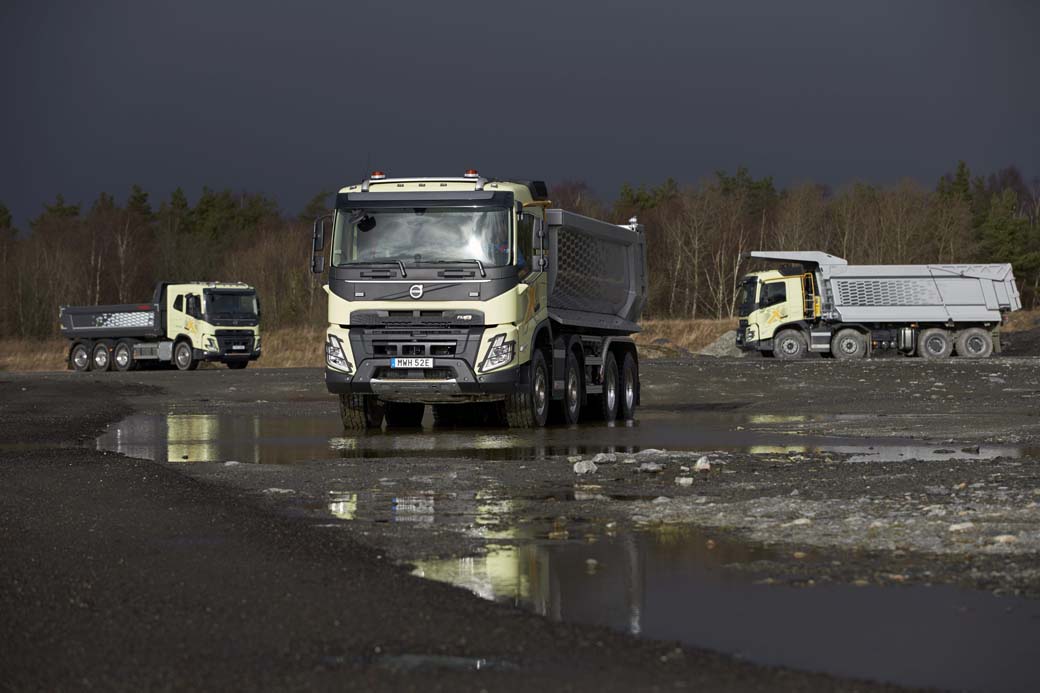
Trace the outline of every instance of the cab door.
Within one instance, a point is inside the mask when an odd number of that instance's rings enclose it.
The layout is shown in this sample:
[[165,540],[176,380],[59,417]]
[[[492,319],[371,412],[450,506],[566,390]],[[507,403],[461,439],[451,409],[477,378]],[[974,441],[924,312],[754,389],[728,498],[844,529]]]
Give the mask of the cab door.
[[776,331],[785,324],[803,319],[801,276],[772,279],[764,281],[760,285],[757,315],[757,330],[760,340],[772,339]]
[[189,313],[189,309],[193,300],[197,301],[199,299],[193,299],[191,294],[178,293],[169,298],[170,304],[168,310],[168,338],[174,339],[178,334],[185,334],[191,337],[194,343],[198,333],[196,318]]

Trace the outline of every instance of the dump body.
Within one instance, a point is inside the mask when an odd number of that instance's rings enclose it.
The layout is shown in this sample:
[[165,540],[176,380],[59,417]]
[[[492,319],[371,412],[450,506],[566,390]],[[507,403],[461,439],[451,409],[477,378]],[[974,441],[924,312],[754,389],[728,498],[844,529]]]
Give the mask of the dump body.
[[645,236],[638,225],[620,226],[559,209],[548,209],[549,242],[548,301],[550,315],[561,324],[622,334],[631,334],[640,330],[638,324],[646,299],[646,273]]
[[149,304],[130,304],[87,306],[62,306],[60,310],[61,334],[69,338],[118,338],[133,337],[145,339],[160,337],[164,334],[164,328],[157,303]]
[[159,282],[150,303],[86,306],[61,306],[59,317],[62,334],[70,340],[69,365],[75,370],[108,370],[111,366],[123,371],[150,362],[168,362],[186,370],[192,369],[201,361],[219,361],[238,369],[260,356],[259,309],[254,288],[241,283],[213,282]]
[[998,329],[1005,313],[1022,308],[1020,297],[1010,264],[858,265],[849,265],[844,259],[820,252],[755,252],[752,257],[786,263],[781,269],[754,273],[745,277],[737,342],[740,347],[775,354],[779,344],[792,359],[809,351],[851,358],[865,356],[875,349],[892,348],[909,355],[946,356],[954,354],[976,357],[999,351]]
[[[543,425],[548,401],[566,399],[580,408],[610,392],[607,416],[620,395],[627,393],[626,417],[638,401],[637,356],[633,339],[646,295],[645,240],[640,225],[619,226],[551,207],[544,183],[488,179],[469,173],[464,177],[385,178],[381,175],[341,189],[337,196],[328,273],[328,328],[326,336],[326,385],[339,398],[346,428],[417,424],[425,405],[433,405],[435,417],[459,417],[459,404],[488,404],[463,418],[503,415],[513,425]],[[311,271],[324,272],[326,218],[319,218],[315,225]],[[624,393],[617,380],[623,369],[630,376]]]

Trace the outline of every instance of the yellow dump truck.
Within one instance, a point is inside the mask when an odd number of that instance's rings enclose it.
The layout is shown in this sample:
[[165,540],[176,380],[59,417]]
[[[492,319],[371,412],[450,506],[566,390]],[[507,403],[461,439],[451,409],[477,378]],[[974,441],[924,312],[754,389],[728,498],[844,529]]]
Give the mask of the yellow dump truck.
[[59,316],[62,334],[70,340],[68,355],[68,367],[77,371],[131,370],[148,364],[171,364],[180,370],[194,370],[202,360],[221,362],[233,369],[244,368],[261,354],[259,326],[260,309],[255,289],[240,282],[158,282],[151,303],[86,306],[61,306]]
[[1008,312],[1022,308],[1011,264],[851,265],[844,259],[818,251],[771,252],[755,250],[750,257],[780,263],[780,268],[752,273],[743,279],[736,339],[738,347],[783,359],[798,359],[812,352],[840,359],[859,359],[879,350],[892,350],[905,355],[936,359],[948,357],[983,358],[1000,351],[999,328]]
[[489,179],[469,170],[463,177],[389,178],[379,172],[338,192],[334,214],[315,221],[311,271],[324,273],[326,226],[331,221],[332,239],[328,275],[328,325],[325,347],[327,389],[338,396],[345,429],[419,425],[429,404],[437,423],[495,423],[517,427],[538,427],[554,420],[572,424],[589,417],[608,421],[633,418],[639,399],[639,360],[633,339],[646,295],[645,236],[639,224],[615,225],[551,207],[544,183]]

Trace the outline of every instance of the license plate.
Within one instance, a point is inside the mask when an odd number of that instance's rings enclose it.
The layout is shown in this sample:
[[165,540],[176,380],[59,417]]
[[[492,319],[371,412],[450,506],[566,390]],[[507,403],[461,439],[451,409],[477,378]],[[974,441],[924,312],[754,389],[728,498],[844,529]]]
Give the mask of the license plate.
[[232,350],[244,350],[247,348],[243,345],[232,345]]
[[391,367],[396,369],[417,368],[424,369],[433,367],[433,358],[391,358]]

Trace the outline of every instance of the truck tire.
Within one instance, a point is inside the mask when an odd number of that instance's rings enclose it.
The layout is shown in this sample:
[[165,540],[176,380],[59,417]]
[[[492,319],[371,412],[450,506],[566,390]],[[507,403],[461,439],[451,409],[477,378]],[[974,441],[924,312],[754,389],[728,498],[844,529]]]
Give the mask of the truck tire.
[[111,347],[109,343],[105,342],[98,342],[94,347],[92,354],[92,364],[91,369],[95,371],[108,371],[111,367],[112,363],[111,352]]
[[802,358],[806,355],[807,349],[805,338],[801,332],[794,330],[783,330],[773,338],[773,352],[776,358],[786,360],[793,360]]
[[968,358],[987,358],[994,352],[994,346],[991,332],[981,328],[969,328],[958,332],[955,339],[956,343],[956,352],[958,356]]
[[852,360],[866,357],[868,349],[868,343],[867,336],[857,330],[850,328],[845,328],[836,333],[831,342],[831,353],[834,358],[841,360]]
[[77,343],[71,349],[69,358],[72,369],[77,372],[86,372],[90,370],[92,365],[92,357],[91,350],[88,344],[81,343]]
[[124,372],[129,371],[134,369],[136,363],[133,354],[133,343],[125,341],[120,341],[116,346],[112,353],[113,364],[116,370]]
[[634,358],[631,353],[626,353],[622,361],[620,376],[619,416],[625,421],[634,420],[638,397],[639,383],[638,367]]
[[564,394],[562,405],[563,422],[568,425],[574,425],[579,423],[581,418],[583,400],[585,399],[585,386],[581,362],[573,350],[569,350],[565,359],[564,380]]
[[173,352],[173,361],[175,366],[182,371],[192,371],[197,369],[198,365],[198,360],[194,358],[193,350],[191,344],[187,341],[183,340],[176,343]]
[[402,427],[415,428],[421,426],[423,417],[425,412],[425,405],[420,403],[390,402],[385,403],[385,418],[388,427]]
[[236,361],[227,362],[226,365],[229,369],[235,370],[244,369],[248,366],[249,362],[244,360]]
[[921,357],[929,359],[939,359],[949,357],[952,353],[954,345],[950,334],[947,330],[939,328],[930,328],[922,331],[918,337],[917,352]]
[[603,365],[602,394],[589,397],[589,408],[596,417],[608,423],[615,422],[618,416],[620,395],[620,378],[616,359],[612,352],[607,351],[604,357]]
[[341,419],[345,430],[363,430],[381,427],[384,419],[384,408],[377,398],[371,395],[349,394],[340,394],[339,399]]
[[504,403],[506,420],[510,428],[539,428],[545,426],[548,416],[551,389],[549,375],[543,349],[534,349],[531,356],[529,381],[522,390],[507,396]]

